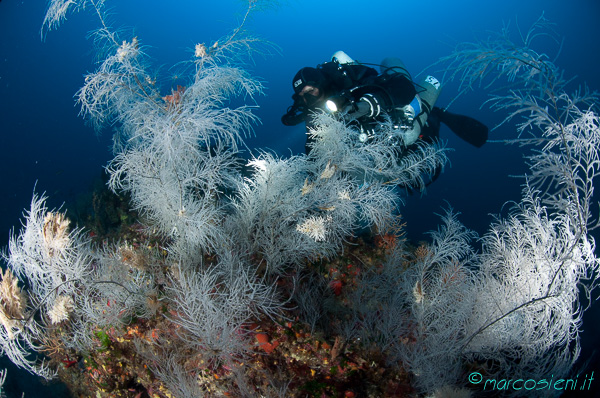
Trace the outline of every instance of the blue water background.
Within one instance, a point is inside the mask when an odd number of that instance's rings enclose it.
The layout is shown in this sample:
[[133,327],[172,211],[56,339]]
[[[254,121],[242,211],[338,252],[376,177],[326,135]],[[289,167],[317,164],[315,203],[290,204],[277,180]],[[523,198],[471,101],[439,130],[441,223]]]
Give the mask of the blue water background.
[[[415,79],[424,69],[450,53],[456,43],[482,38],[510,23],[514,29],[517,21],[524,31],[542,14],[556,25],[556,32],[565,40],[557,63],[569,77],[577,76],[574,87],[585,82],[594,90],[600,90],[598,67],[600,59],[600,2],[594,0],[550,1],[546,0],[460,1],[412,1],[386,0],[352,1],[297,0],[254,15],[246,25],[249,31],[278,46],[269,57],[256,56],[248,68],[253,75],[260,77],[266,86],[265,95],[257,99],[257,114],[263,122],[255,127],[255,136],[247,141],[251,148],[268,148],[283,155],[303,152],[304,126],[284,127],[279,119],[291,102],[291,79],[299,68],[318,65],[340,49],[361,62],[378,63],[387,55],[401,58]],[[111,129],[107,127],[99,137],[78,115],[73,96],[82,84],[84,73],[96,69],[92,41],[85,36],[99,24],[90,9],[71,15],[59,29],[48,33],[43,43],[40,37],[40,29],[45,11],[44,1],[1,0],[0,5],[0,185],[0,245],[5,248],[11,227],[18,227],[23,210],[28,208],[33,191],[47,193],[50,208],[75,201],[87,191],[111,157]],[[465,225],[481,234],[507,201],[520,199],[520,180],[508,176],[524,173],[521,148],[489,143],[480,149],[469,147],[443,126],[441,135],[455,151],[450,154],[451,164],[425,194],[408,197],[403,211],[408,237],[415,241],[425,238],[424,232],[435,229],[439,220],[436,214],[449,205],[459,212]],[[244,2],[231,0],[207,1],[106,0],[114,26],[132,28],[159,71],[160,80],[165,88],[176,82],[177,69],[170,66],[192,59],[195,43],[210,43],[231,32],[243,16]],[[462,96],[452,106],[451,111],[472,116],[493,127],[503,116],[480,107],[487,98],[488,92],[481,90]],[[583,358],[590,356],[588,343],[600,330],[591,318],[585,325]],[[457,95],[457,85],[452,83],[445,86],[437,105],[445,106]],[[514,138],[516,134],[513,126],[506,125],[492,132],[490,139]],[[27,384],[14,386],[14,391],[25,391],[28,398],[48,395]],[[545,41],[541,50],[553,57],[558,48]],[[13,383],[16,370],[10,368],[9,383]]]

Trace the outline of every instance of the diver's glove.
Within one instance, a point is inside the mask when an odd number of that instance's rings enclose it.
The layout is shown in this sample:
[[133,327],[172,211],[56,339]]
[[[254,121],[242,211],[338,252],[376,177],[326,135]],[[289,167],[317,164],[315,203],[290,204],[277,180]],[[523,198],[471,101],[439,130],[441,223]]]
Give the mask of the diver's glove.
[[411,128],[413,125],[415,117],[415,111],[413,107],[409,104],[402,107],[395,109],[397,119],[400,125],[401,125],[405,128]]
[[422,107],[419,95],[416,95],[412,101],[408,104],[394,108],[390,113],[391,119],[397,132],[396,136],[401,137],[405,146],[412,145],[419,138],[424,124],[427,118],[427,113],[421,112]]

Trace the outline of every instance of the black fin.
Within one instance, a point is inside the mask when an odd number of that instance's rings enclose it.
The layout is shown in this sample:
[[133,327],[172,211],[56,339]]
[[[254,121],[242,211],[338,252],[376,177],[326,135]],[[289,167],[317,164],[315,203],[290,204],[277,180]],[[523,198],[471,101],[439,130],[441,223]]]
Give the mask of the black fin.
[[468,143],[478,148],[484,145],[488,138],[488,127],[477,120],[467,116],[463,115],[454,114],[439,108],[434,108],[432,112],[435,112],[441,122],[448,126],[456,135]]

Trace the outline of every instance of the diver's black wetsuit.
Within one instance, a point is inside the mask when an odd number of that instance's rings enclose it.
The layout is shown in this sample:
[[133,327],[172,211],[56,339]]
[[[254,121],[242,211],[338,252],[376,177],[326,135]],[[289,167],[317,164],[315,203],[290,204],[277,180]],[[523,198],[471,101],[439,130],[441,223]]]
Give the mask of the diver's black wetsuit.
[[[334,61],[321,64],[315,68],[303,68],[294,79],[294,87],[295,93],[292,97],[294,101],[293,105],[289,107],[286,114],[282,116],[282,123],[287,126],[293,126],[305,121],[307,130],[314,126],[313,113],[325,110],[325,103],[327,99],[336,96],[346,96],[351,100],[356,101],[366,94],[372,94],[380,96],[388,109],[400,108],[412,102],[418,91],[400,60],[397,65],[394,58],[390,58],[383,61],[382,71],[379,75],[375,69],[361,64],[340,64]],[[420,141],[432,144],[439,139],[440,123],[444,123],[459,137],[474,146],[481,147],[488,139],[488,128],[480,122],[472,118],[462,115],[453,114],[437,107],[433,107],[427,118],[427,122],[423,125],[419,137]],[[311,103],[307,103],[306,98],[299,95],[300,89],[307,85],[316,85],[321,91],[321,95]],[[367,124],[371,123],[376,124],[377,120],[364,117],[357,121]],[[311,136],[307,134],[307,141],[305,147],[306,153],[310,152]],[[305,69],[312,74],[312,79],[303,75]],[[437,171],[431,182],[437,178],[440,170]]]
[[[294,104],[288,108],[286,114],[282,116],[282,123],[287,126],[293,126],[305,121],[307,131],[314,126],[313,113],[325,110],[325,103],[327,99],[337,96],[344,96],[351,100],[356,101],[365,94],[378,95],[386,100],[389,105],[400,107],[408,104],[414,99],[417,92],[412,81],[402,74],[396,73],[384,73],[380,75],[375,69],[361,64],[340,64],[336,62],[327,62],[317,66],[316,70],[322,77],[314,77],[312,82],[309,77],[304,85],[317,85],[322,92],[318,100],[308,104],[305,99],[298,94],[299,89],[295,87],[296,92],[292,97]],[[307,154],[309,151],[311,139],[309,134],[305,148]],[[314,68],[303,68],[296,76],[302,76],[302,71]],[[363,118],[362,122],[369,123],[376,121]]]

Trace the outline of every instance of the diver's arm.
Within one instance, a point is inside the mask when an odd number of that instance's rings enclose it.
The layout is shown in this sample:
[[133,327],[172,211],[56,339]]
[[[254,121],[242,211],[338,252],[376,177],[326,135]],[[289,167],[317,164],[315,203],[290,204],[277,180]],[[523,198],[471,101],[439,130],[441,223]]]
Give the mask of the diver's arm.
[[288,107],[286,113],[281,118],[282,123],[286,126],[294,126],[303,122],[306,120],[306,112],[305,107],[301,106],[296,103],[295,102],[292,106]]

